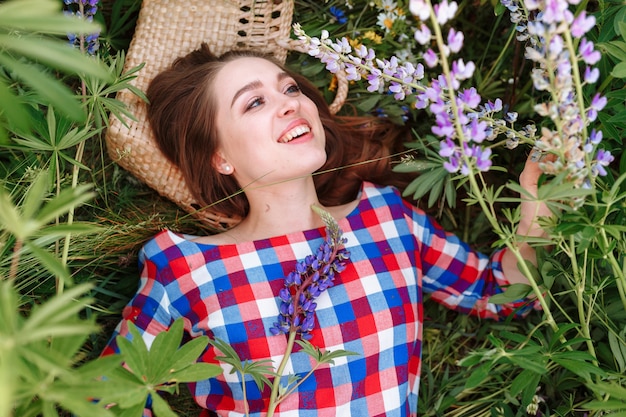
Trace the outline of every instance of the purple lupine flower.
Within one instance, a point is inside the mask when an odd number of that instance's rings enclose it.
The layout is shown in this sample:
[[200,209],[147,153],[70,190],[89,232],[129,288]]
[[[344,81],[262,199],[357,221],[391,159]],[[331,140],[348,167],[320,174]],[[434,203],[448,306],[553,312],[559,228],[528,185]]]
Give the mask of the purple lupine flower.
[[433,7],[439,25],[443,25],[454,17],[458,8],[457,3],[453,1],[449,3],[447,0],[442,0],[439,4],[435,4]]
[[571,32],[573,37],[580,38],[591,29],[595,26],[596,21],[594,16],[587,16],[586,12],[584,9],[573,21],[571,25]]
[[584,79],[585,83],[592,84],[596,83],[599,78],[600,73],[598,68],[594,68],[587,66],[585,70],[584,77]]
[[423,23],[421,23],[420,27],[415,31],[414,36],[415,39],[419,44],[424,45],[428,44],[431,40],[432,34],[428,26]]
[[428,4],[423,0],[410,0],[409,6],[409,10],[413,16],[417,16],[420,20],[425,21],[429,18],[430,14],[430,8]]
[[424,60],[427,66],[431,68],[435,67],[436,66],[438,62],[438,58],[436,54],[433,50],[429,48],[423,55]]
[[450,28],[447,40],[449,49],[453,53],[458,53],[461,49],[463,45],[464,37],[463,33],[460,31],[455,31],[454,28]]
[[314,329],[315,320],[314,315],[317,304],[315,300],[327,289],[333,286],[336,274],[342,272],[345,268],[345,263],[351,255],[343,246],[347,240],[343,237],[341,230],[331,215],[318,209],[327,226],[327,236],[315,254],[308,255],[304,260],[297,263],[293,271],[284,278],[284,287],[279,291],[278,298],[280,302],[277,320],[269,330],[274,335],[298,332],[303,339],[307,340],[311,338],[310,332]]
[[595,121],[597,117],[598,112],[602,110],[606,106],[607,102],[607,98],[597,93],[593,98],[589,108],[587,112],[587,117],[589,121]]
[[[64,4],[70,7],[64,13],[78,17],[90,22],[93,22],[93,17],[97,12],[97,6],[100,0],[64,0]],[[69,42],[72,46],[85,49],[89,55],[94,55],[99,48],[99,40],[100,32],[92,33],[84,37],[84,38],[75,34],[67,34]]]
[[586,38],[582,38],[579,47],[579,52],[584,62],[589,65],[593,65],[597,63],[601,58],[600,52],[594,49],[594,45],[592,41],[588,41]]

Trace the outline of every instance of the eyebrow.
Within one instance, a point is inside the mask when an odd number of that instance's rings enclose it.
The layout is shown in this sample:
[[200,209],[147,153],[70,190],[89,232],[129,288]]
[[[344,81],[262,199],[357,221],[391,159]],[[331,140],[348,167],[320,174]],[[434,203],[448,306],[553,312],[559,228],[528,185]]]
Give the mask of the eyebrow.
[[[236,92],[231,102],[231,108],[232,108],[236,100],[243,94],[248,91],[255,90],[253,89],[259,88],[264,84],[259,80],[255,80],[245,85]],[[277,81],[279,82],[286,78],[291,76],[285,72],[281,72],[277,74]]]

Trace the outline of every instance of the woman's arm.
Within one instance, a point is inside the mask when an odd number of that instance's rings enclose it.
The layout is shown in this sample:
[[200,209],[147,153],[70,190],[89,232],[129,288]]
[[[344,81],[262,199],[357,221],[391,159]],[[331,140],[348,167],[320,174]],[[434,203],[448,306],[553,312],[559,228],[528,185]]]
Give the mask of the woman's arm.
[[[521,219],[518,227],[517,234],[521,236],[534,237],[545,237],[545,232],[540,226],[538,221],[540,217],[546,217],[551,215],[549,208],[543,203],[527,200],[522,195],[521,212]],[[529,157],[520,176],[520,185],[534,197],[537,197],[538,183],[541,173],[538,162],[534,161]],[[511,284],[519,283],[528,284],[528,278],[518,269],[516,256],[507,248],[502,260],[502,268],[506,278]],[[536,266],[537,263],[535,248],[525,242],[521,242],[518,247],[524,259],[529,261]]]

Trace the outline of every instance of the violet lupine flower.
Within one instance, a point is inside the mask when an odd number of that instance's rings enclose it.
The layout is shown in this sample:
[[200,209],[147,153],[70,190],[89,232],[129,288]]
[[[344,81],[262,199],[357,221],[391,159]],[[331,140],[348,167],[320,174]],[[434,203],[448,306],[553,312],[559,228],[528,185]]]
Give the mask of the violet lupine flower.
[[[80,18],[84,18],[86,21],[93,22],[93,17],[97,12],[97,6],[100,0],[64,0],[64,4],[69,8],[64,12],[68,15],[72,15]],[[99,47],[99,40],[100,32],[86,35],[84,38],[84,44],[81,46],[81,37],[74,34],[68,34],[69,41],[72,46],[79,47],[84,46],[89,55],[94,55]]]
[[269,329],[273,335],[286,334],[294,331],[299,333],[303,339],[307,340],[311,338],[310,332],[314,326],[315,320],[314,315],[317,305],[315,301],[325,290],[333,286],[335,275],[345,270],[345,263],[351,255],[343,246],[348,240],[342,236],[342,231],[329,213],[315,207],[314,210],[319,213],[326,224],[327,237],[315,254],[308,255],[304,260],[297,263],[295,269],[285,277],[284,286],[280,291],[278,297],[280,301],[278,321]]
[[[531,44],[526,48],[526,57],[537,65],[532,71],[531,78],[536,89],[550,92],[555,99],[551,102],[537,104],[534,109],[539,115],[554,121],[555,126],[559,126],[558,131],[543,127],[540,138],[536,143],[536,148],[543,152],[557,155],[557,160],[553,162],[542,162],[540,165],[543,171],[549,174],[566,173],[567,180],[580,187],[590,186],[590,178],[606,175],[606,167],[613,159],[609,152],[598,148],[602,138],[601,132],[593,130],[586,138],[587,127],[597,119],[598,113],[606,104],[607,100],[599,94],[594,95],[587,108],[581,109],[575,88],[573,67],[582,64],[585,68],[582,81],[586,84],[594,84],[599,78],[599,70],[593,67],[601,58],[600,52],[594,49],[594,44],[583,36],[595,25],[595,18],[582,11],[575,17],[569,7],[577,4],[578,0],[525,0],[523,5],[515,0],[501,0],[510,11],[527,10],[537,12],[534,20],[527,22],[526,29]],[[579,39],[577,52],[569,50],[563,42],[568,33],[575,39]]]
[[[333,42],[328,38],[328,33],[323,30],[320,38],[311,38],[304,33],[297,23],[294,27],[294,33],[308,47],[310,55],[320,59],[332,73],[343,69],[351,80],[356,80],[360,76],[368,81],[367,91],[383,93],[386,89],[398,100],[405,100],[408,96],[415,99],[415,107],[419,109],[428,109],[434,117],[433,133],[442,138],[441,149],[441,156],[448,159],[444,165],[449,172],[470,172],[468,164],[474,165],[481,171],[488,169],[491,163],[487,161],[491,153],[476,149],[475,144],[494,139],[501,133],[510,131],[505,120],[493,120],[496,113],[502,110],[501,104],[497,111],[490,105],[479,107],[481,99],[475,89],[462,90],[452,103],[449,92],[459,90],[462,81],[472,78],[476,66],[471,61],[466,63],[461,59],[452,60],[449,80],[443,74],[432,80],[428,86],[423,85],[424,66],[420,64],[403,63],[395,56],[388,59],[377,59],[373,50],[361,46],[350,53],[348,44],[345,40]],[[448,45],[442,45],[444,58],[460,51],[463,44],[464,36],[462,32],[450,29],[447,36]],[[454,16],[458,8],[457,4],[446,0],[432,7],[437,22],[446,22]],[[427,19],[430,15],[431,5],[429,0],[412,0],[409,7],[420,18]],[[424,20],[418,24],[414,38],[421,43],[429,43],[432,37],[431,29]],[[427,67],[436,67],[440,58],[432,49],[428,49],[421,55]],[[507,144],[513,148],[522,136],[508,133]],[[464,141],[474,142],[472,146],[464,147],[460,144]],[[462,140],[456,136],[461,132],[466,137]],[[452,146],[450,152],[446,153],[446,146]],[[453,103],[457,108],[456,115],[453,109]]]

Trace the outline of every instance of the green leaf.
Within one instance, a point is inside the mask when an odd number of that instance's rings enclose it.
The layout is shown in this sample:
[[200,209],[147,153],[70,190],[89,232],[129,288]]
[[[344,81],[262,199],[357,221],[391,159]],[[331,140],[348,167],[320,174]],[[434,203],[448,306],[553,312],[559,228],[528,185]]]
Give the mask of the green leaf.
[[2,78],[0,78],[0,103],[3,103],[1,107],[3,112],[4,112],[3,117],[12,124],[15,129],[23,131],[27,130],[28,124],[28,113],[23,103],[21,103],[17,96],[12,93],[8,86]]
[[488,377],[491,370],[493,364],[492,361],[489,361],[484,363],[477,368],[472,372],[468,378],[465,383],[465,389],[469,389],[477,387]]
[[181,343],[183,332],[183,320],[176,320],[170,327],[167,332],[160,332],[155,338],[148,353],[147,361],[148,367],[146,377],[151,384],[158,384],[164,382],[163,379],[167,377],[168,372],[171,368],[172,359]]
[[496,304],[502,304],[509,303],[521,300],[528,296],[528,295],[532,290],[530,286],[526,284],[517,283],[509,285],[502,293],[496,294],[489,297],[489,302]]
[[175,355],[172,356],[172,361],[169,367],[174,370],[178,370],[196,362],[209,343],[209,339],[205,336],[202,336],[191,339],[179,348]]
[[516,397],[527,387],[535,382],[536,373],[529,369],[525,369],[517,375],[511,383],[509,390],[512,397]]
[[146,380],[148,373],[148,350],[142,337],[138,329],[134,323],[130,322],[127,323],[129,331],[132,336],[132,341],[118,335],[116,339],[121,353],[128,367],[138,380],[148,383]]
[[152,405],[153,411],[156,417],[177,417],[177,414],[173,412],[165,400],[158,395],[152,395]]
[[223,371],[219,365],[206,363],[194,363],[182,369],[169,374],[168,382],[186,383],[204,380],[220,375]]
[[0,53],[0,65],[5,67],[14,73],[26,84],[32,88],[46,100],[48,104],[56,108],[77,122],[82,123],[86,121],[86,115],[84,110],[76,95],[67,87],[63,83],[33,66],[9,59]]
[[36,220],[42,225],[46,224],[54,220],[58,217],[68,212],[72,209],[90,200],[96,194],[91,191],[92,186],[88,185],[80,185],[74,188],[66,188],[62,190],[60,194],[51,199],[48,203],[44,205],[37,215]]
[[0,225],[9,232],[16,236],[18,239],[23,240],[27,237],[27,233],[24,233],[20,214],[8,195],[6,193],[3,187],[0,186]]
[[67,265],[63,264],[59,258],[46,250],[40,248],[34,244],[28,241],[24,243],[24,250],[32,253],[36,258],[38,262],[42,265],[54,276],[64,283],[71,283],[72,281],[70,273]]
[[564,368],[577,375],[586,379],[590,379],[592,374],[599,375],[605,375],[604,371],[598,367],[588,362],[581,361],[580,359],[574,359],[561,356],[552,356],[552,360]]
[[528,358],[528,357],[515,354],[508,356],[511,362],[523,369],[529,370],[538,375],[542,375],[547,373],[547,370],[544,359],[539,355],[535,358]]
[[[93,287],[90,283],[85,283],[65,290],[64,292],[49,299],[44,303],[36,306],[31,312],[30,316],[25,322],[21,330],[25,342],[31,342],[47,335],[54,336],[54,332],[48,331],[54,325],[61,324],[70,317],[73,317],[87,305],[93,301],[89,298],[79,298]],[[63,334],[71,334],[64,331]]]
[[621,62],[619,63],[613,67],[613,69],[610,74],[614,77],[617,78],[626,78],[626,62]]
[[52,0],[22,0],[18,1],[7,1],[0,5],[0,27],[17,29],[21,31],[36,32],[40,32],[52,34],[65,35],[69,32],[78,33],[94,33],[100,29],[97,24],[80,19],[74,18],[69,18],[62,13],[61,6],[59,2]]
[[69,74],[89,75],[103,80],[112,81],[111,77],[106,67],[101,61],[92,58],[82,53],[77,48],[69,48],[66,42],[55,39],[49,39],[38,37],[19,37],[0,34],[0,44],[13,50],[26,57]]

